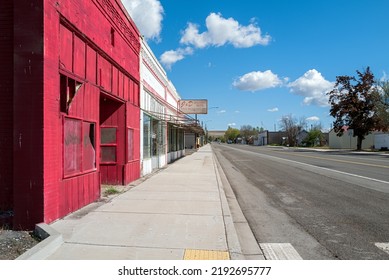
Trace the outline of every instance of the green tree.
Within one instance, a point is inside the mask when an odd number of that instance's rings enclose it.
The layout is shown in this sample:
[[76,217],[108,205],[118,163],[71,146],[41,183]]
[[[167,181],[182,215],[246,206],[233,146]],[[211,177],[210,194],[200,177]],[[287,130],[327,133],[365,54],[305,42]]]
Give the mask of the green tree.
[[357,150],[361,150],[362,146],[362,142],[371,131],[383,129],[384,125],[379,113],[379,104],[381,97],[375,86],[374,77],[368,66],[364,72],[357,71],[357,79],[353,76],[337,76],[335,85],[333,90],[328,93],[331,106],[330,113],[335,119],[334,124],[333,122],[334,130],[338,136],[342,136],[346,127],[353,130],[354,137],[357,137]]
[[308,133],[307,137],[303,140],[303,144],[304,144],[309,147],[313,147],[321,144],[322,141],[324,137],[319,125],[315,127],[312,127],[310,131]]
[[250,125],[242,125],[240,129],[240,136],[245,139],[246,143],[251,144],[252,144],[253,140],[258,134],[258,129],[253,127]]
[[240,133],[239,129],[234,128],[230,127],[228,127],[228,128],[224,135],[224,138],[227,142],[228,140],[232,141],[236,141],[235,140],[240,134]]

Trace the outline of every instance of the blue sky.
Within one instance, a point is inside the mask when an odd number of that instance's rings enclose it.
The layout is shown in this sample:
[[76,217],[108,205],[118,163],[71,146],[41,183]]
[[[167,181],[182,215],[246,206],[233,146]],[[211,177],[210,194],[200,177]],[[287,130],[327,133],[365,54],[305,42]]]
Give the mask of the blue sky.
[[356,75],[356,70],[362,70],[369,66],[377,79],[386,79],[389,72],[389,1],[385,0],[368,1],[362,0],[328,0],[324,1],[302,0],[289,1],[285,0],[204,0],[188,1],[166,0],[121,0],[125,6],[154,53],[166,70],[169,78],[175,86],[182,99],[208,99],[209,109],[208,115],[198,115],[199,119],[211,130],[224,130],[231,126],[239,129],[242,125],[258,126],[270,130],[279,129],[281,116],[291,115],[298,119],[306,118],[308,125],[321,123],[324,129],[329,129],[333,120],[329,115],[328,99],[324,93],[332,89],[337,75]]

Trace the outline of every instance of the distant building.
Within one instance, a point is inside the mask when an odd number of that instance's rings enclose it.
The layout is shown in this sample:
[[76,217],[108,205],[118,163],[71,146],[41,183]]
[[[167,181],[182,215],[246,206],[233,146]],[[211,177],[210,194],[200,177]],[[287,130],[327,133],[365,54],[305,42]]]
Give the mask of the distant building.
[[262,146],[269,145],[282,145],[287,137],[287,136],[286,132],[282,132],[280,131],[276,132],[272,132],[267,130],[264,130],[258,134],[258,138],[254,143],[254,145]]
[[308,131],[304,130],[303,130],[299,132],[296,138],[297,142],[297,145],[300,146],[302,145],[304,140],[305,140],[308,135]]
[[[345,130],[342,136],[337,136],[337,133],[333,130],[332,129],[329,133],[329,147],[335,149],[357,149],[357,137],[353,137],[353,129],[351,129],[345,128]],[[362,149],[371,149],[374,145],[374,134],[372,133],[368,135],[367,135],[363,141],[362,142]]]
[[209,130],[208,133],[208,138],[215,139],[220,139],[224,138],[225,132],[227,131],[223,130]]

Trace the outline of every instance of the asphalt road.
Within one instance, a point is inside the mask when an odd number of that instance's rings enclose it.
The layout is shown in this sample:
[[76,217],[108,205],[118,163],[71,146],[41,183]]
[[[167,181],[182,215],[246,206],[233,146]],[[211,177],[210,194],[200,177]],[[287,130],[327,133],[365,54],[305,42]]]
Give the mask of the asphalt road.
[[259,244],[290,243],[303,259],[319,259],[376,260],[389,258],[389,155],[378,155],[369,153],[327,152],[277,147],[257,147],[242,145],[212,144],[213,149],[233,189],[242,210]]

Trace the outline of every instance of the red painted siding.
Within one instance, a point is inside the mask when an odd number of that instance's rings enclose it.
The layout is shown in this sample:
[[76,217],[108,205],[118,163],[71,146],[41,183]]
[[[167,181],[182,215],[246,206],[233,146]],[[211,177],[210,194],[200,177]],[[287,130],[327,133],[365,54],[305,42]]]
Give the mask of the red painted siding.
[[[6,175],[7,179],[0,178],[0,210],[12,207],[15,213],[14,228],[32,228],[39,222],[51,222],[66,215],[99,198],[100,194],[100,178],[106,177],[118,184],[125,184],[140,177],[139,148],[139,53],[140,49],[139,32],[123,10],[120,0],[92,0],[88,1],[70,0],[28,0],[12,1],[6,0],[1,2],[0,13],[4,13],[8,22],[14,21],[15,35],[9,26],[6,44],[1,44],[1,52],[11,52],[10,44],[13,39],[14,51],[14,62],[6,60],[8,81],[15,80],[3,89],[12,91],[11,84],[15,85],[14,94],[9,94],[0,101],[0,109],[7,108],[0,112],[1,121],[14,125],[1,125],[0,131],[1,141],[6,141],[8,148],[4,153],[7,164],[1,158],[0,165],[0,177]],[[95,132],[96,166],[95,170],[90,170],[90,162],[81,166],[79,172],[64,176],[64,122],[66,117],[80,120],[85,128],[89,122],[95,124]],[[118,137],[117,164],[110,166],[100,166],[100,125],[118,125]],[[101,94],[117,100],[122,104],[118,110],[108,115],[106,120],[101,120]],[[68,94],[60,85],[63,80],[75,82],[77,90],[69,105],[64,97]],[[134,129],[134,158],[128,163],[127,156],[127,128]],[[4,182],[14,185],[12,194],[5,186]],[[9,11],[14,4],[14,19]],[[4,145],[0,144],[0,149],[4,149]]]

